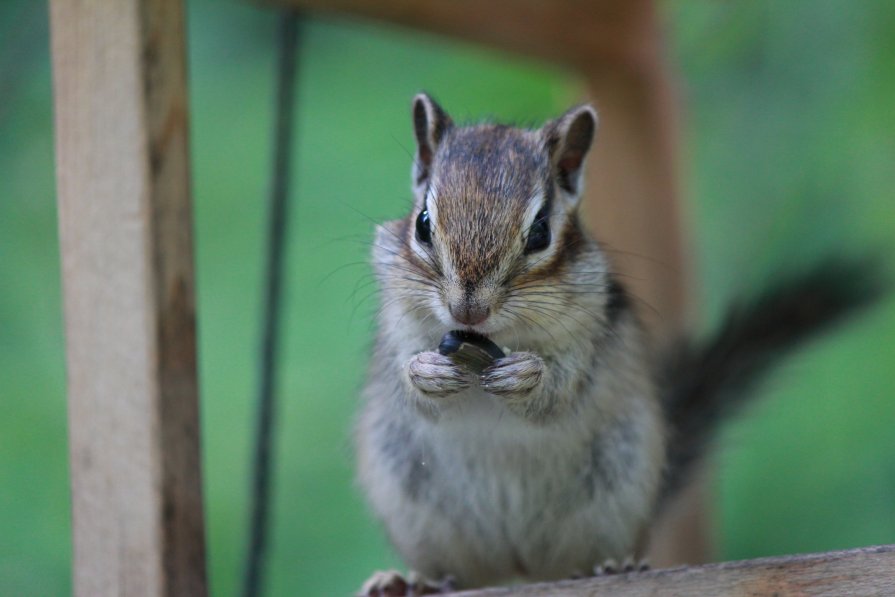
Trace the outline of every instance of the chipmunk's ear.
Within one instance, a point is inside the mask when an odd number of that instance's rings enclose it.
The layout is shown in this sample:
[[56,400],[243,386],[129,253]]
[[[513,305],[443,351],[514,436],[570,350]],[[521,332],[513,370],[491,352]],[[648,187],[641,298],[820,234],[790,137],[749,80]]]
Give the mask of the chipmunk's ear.
[[445,111],[429,96],[423,92],[414,97],[412,110],[414,131],[417,144],[417,151],[413,171],[413,184],[415,188],[424,186],[430,176],[433,159],[438,146],[447,131],[452,125],[452,121]]
[[576,197],[581,193],[581,176],[585,159],[593,140],[598,120],[597,113],[593,106],[586,104],[571,109],[559,118],[546,124],[543,129],[544,139],[550,158],[556,182],[561,189]]

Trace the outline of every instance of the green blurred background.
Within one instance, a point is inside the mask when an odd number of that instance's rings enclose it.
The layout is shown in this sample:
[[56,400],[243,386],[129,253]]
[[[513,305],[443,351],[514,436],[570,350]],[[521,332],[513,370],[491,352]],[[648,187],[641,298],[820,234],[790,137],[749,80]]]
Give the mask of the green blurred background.
[[[359,22],[312,20],[307,26],[302,58],[288,290],[269,587],[270,595],[345,595],[375,568],[399,565],[352,483],[350,428],[370,337],[374,304],[365,259],[373,221],[397,216],[406,208],[409,196],[410,99],[417,90],[428,89],[459,119],[486,115],[532,123],[553,115],[581,97],[577,82],[555,69],[431,37]],[[700,325],[710,325],[727,299],[754,286],[778,269],[829,254],[873,249],[888,256],[895,247],[895,3],[886,1],[735,1],[664,3],[671,62],[678,71],[687,114],[683,156],[692,239],[699,276]],[[64,386],[65,378],[55,206],[46,6],[29,0],[0,3],[0,441],[0,596],[62,595],[70,592],[71,545]],[[235,595],[243,555],[261,275],[261,256],[271,128],[274,14],[234,2],[191,1],[188,7],[205,482],[213,594]],[[724,559],[895,542],[895,342],[895,302],[888,303],[800,354],[775,375],[760,406],[726,430],[716,480],[718,536]]]

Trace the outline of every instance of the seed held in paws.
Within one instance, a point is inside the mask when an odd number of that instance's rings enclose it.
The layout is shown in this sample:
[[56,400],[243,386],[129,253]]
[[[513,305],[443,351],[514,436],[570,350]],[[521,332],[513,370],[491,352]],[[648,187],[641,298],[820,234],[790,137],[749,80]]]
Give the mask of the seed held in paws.
[[457,364],[465,367],[476,374],[480,374],[496,360],[504,357],[505,354],[500,347],[485,336],[474,332],[461,330],[453,330],[444,335],[438,347],[438,352],[443,355],[448,356]]

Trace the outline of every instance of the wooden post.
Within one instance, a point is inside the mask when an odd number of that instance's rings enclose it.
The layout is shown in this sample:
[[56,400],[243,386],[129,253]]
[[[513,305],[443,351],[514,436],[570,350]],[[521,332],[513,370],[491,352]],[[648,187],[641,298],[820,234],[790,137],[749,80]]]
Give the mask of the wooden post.
[[587,221],[599,240],[604,243],[611,259],[621,271],[643,319],[658,336],[680,332],[687,310],[689,273],[681,211],[678,166],[680,108],[671,71],[665,59],[665,43],[653,0],[626,0],[603,26],[617,33],[605,41],[601,54],[591,54],[578,68],[587,85],[589,98],[597,108],[600,120],[596,141],[588,163],[584,210]]
[[70,454],[72,484],[75,594],[80,596],[129,595],[206,595],[204,532],[201,489],[196,351],[183,10],[180,0],[50,0],[55,109],[58,199],[67,348]]

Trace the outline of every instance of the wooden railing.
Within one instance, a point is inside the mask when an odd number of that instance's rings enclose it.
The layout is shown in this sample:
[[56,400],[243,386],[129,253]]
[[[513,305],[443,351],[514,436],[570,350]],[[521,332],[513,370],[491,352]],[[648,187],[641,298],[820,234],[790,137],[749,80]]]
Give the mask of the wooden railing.
[[895,545],[888,545],[814,554],[766,558],[659,570],[593,578],[457,593],[457,597],[497,597],[507,595],[518,597],[579,597],[583,596],[642,597],[796,597],[895,596]]

